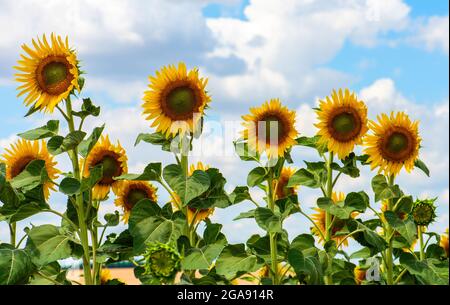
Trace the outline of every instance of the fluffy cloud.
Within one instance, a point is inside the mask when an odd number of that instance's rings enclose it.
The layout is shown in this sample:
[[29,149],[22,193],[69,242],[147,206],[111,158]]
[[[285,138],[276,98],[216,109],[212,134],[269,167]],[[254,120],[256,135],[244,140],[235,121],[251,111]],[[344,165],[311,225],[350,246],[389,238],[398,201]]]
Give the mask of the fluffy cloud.
[[449,55],[449,16],[434,16],[429,18],[422,24],[418,26],[417,33],[412,39],[413,43],[426,49],[430,51],[439,50]]

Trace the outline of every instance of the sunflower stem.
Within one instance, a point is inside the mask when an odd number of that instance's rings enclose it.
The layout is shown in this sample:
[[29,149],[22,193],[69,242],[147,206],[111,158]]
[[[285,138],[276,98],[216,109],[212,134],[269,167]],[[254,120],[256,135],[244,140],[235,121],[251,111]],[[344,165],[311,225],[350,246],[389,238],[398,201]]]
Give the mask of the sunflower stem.
[[[331,165],[333,162],[333,154],[330,150],[328,159],[326,161],[327,178],[326,185],[326,197],[332,200],[333,186],[333,178]],[[327,242],[331,240],[332,220],[332,216],[327,210],[325,213],[326,217],[325,218],[325,242]],[[330,286],[333,282],[332,281],[332,277],[329,275],[325,275],[325,283]]]
[[[277,244],[276,233],[270,232],[269,236],[271,259],[272,278],[272,282],[275,286],[279,284],[278,279],[278,273],[277,250]],[[269,173],[267,181],[267,193],[268,207],[273,213],[275,209],[273,189],[273,169],[269,167]]]
[[[93,283],[92,278],[90,262],[89,243],[88,231],[84,211],[84,205],[83,194],[76,194],[76,206],[79,226],[80,230],[80,234],[79,234],[83,250],[83,270],[84,274],[85,284],[90,285]],[[73,172],[74,177],[81,182],[81,175],[79,166],[78,153],[76,146],[74,149],[68,152],[70,158],[72,162]],[[73,114],[72,113],[72,106],[71,101],[69,96],[66,100],[66,111],[67,115],[66,118],[70,133],[75,131]]]
[[[388,247],[386,251],[386,259],[385,257],[386,265],[386,269],[387,284],[390,285],[394,285],[393,272],[393,239],[393,235],[394,231],[388,222],[386,225],[386,231],[385,238],[387,238],[388,246]],[[393,175],[389,176],[389,185],[390,187],[394,186],[395,181],[395,177],[396,176]],[[391,211],[393,207],[393,200],[389,198],[388,202],[388,206],[387,211]]]
[[419,225],[417,227],[419,240],[420,252],[420,259],[421,261],[425,259],[425,254],[424,249],[425,249],[424,245],[423,234],[423,226]]
[[16,222],[12,222],[14,223],[9,224],[10,234],[10,243],[14,248],[16,245]]

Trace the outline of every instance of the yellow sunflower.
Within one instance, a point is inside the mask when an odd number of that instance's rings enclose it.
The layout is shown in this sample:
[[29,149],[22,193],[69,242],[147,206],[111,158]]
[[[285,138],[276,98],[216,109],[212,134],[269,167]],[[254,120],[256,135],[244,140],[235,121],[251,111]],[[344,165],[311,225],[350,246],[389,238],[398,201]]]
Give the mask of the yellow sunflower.
[[408,116],[403,112],[392,113],[389,116],[385,114],[378,116],[378,123],[371,121],[369,124],[373,134],[367,135],[365,139],[365,144],[366,148],[364,151],[369,157],[368,162],[370,162],[372,170],[379,166],[379,173],[383,171],[385,175],[397,175],[404,166],[408,173],[414,168],[414,164],[418,157],[421,139],[418,130],[418,121],[412,122]]
[[112,280],[112,278],[111,271],[108,269],[102,268],[100,274],[100,283],[101,285],[105,285],[108,281]]
[[119,142],[115,145],[111,144],[108,136],[102,136],[100,140],[96,144],[89,154],[86,160],[81,160],[82,165],[85,161],[85,165],[83,169],[83,177],[89,177],[91,168],[101,164],[103,167],[103,175],[101,179],[93,188],[93,200],[104,200],[111,188],[116,195],[118,191],[121,182],[113,179],[128,172],[127,163],[127,157],[125,151],[122,147]]
[[325,100],[320,100],[319,108],[316,112],[318,116],[319,123],[314,125],[319,129],[317,134],[321,136],[317,144],[328,148],[328,150],[338,155],[339,159],[344,159],[353,151],[355,146],[363,143],[362,140],[368,130],[367,123],[367,108],[363,101],[358,101],[355,94],[346,89],[344,94],[340,88],[339,92],[333,91],[331,98],[327,96]]
[[[214,212],[214,208],[200,209],[193,208],[188,206],[187,209],[187,220],[189,224],[194,223],[195,224],[207,218]],[[202,162],[198,162],[197,165],[192,164],[189,169],[188,175],[191,176],[195,170],[200,170],[205,171],[210,168],[209,167],[208,165],[204,165]],[[182,204],[181,200],[177,194],[173,192],[172,196],[174,197],[172,200],[173,207],[176,209]]]
[[360,285],[366,278],[367,268],[364,268],[360,266],[356,266],[354,269],[354,277],[357,284]]
[[149,90],[144,92],[143,103],[142,107],[144,108],[143,114],[147,120],[154,120],[150,127],[156,127],[158,132],[164,133],[167,137],[176,135],[180,132],[182,134],[188,131],[195,132],[197,126],[211,98],[206,92],[207,78],[200,78],[197,68],[187,71],[185,63],[179,62],[178,68],[174,65],[164,66],[161,70],[156,72],[156,76],[149,76]]
[[284,167],[281,171],[280,176],[275,182],[274,180],[275,194],[275,200],[281,199],[295,194],[297,193],[297,187],[289,187],[288,189],[287,185],[291,176],[296,172],[296,170],[290,167]]
[[158,201],[156,191],[158,190],[150,183],[146,181],[123,181],[120,186],[120,188],[117,193],[117,197],[115,200],[115,205],[123,208],[124,214],[122,218],[124,223],[128,223],[129,216],[132,209],[136,203],[143,199],[148,199],[154,202]]
[[52,113],[56,105],[64,99],[75,89],[80,90],[78,82],[79,70],[77,66],[78,62],[74,51],[69,46],[67,36],[64,42],[60,36],[56,36],[52,33],[50,39],[50,44],[44,34],[42,39],[32,40],[33,49],[23,43],[22,48],[26,53],[26,55],[21,54],[21,58],[18,63],[14,68],[20,71],[15,76],[15,80],[23,84],[16,89],[19,91],[18,97],[27,94],[24,100],[26,106],[34,105],[32,106],[46,112]]
[[249,147],[259,153],[265,152],[270,157],[279,157],[283,156],[286,150],[296,143],[295,139],[298,133],[295,127],[296,113],[290,110],[286,107],[282,105],[279,99],[271,99],[270,101],[266,101],[262,106],[250,108],[250,114],[242,116],[244,129],[241,133],[244,139],[248,140]]
[[[6,163],[6,177],[8,180],[12,179],[21,173],[31,161],[37,160],[41,160],[45,161],[45,165],[48,176],[52,181],[55,180],[60,172],[56,167],[57,162],[54,160],[53,156],[49,154],[45,141],[31,141],[20,139],[9,147],[11,148],[5,148],[5,152],[2,156],[2,160],[0,161]],[[55,185],[50,181],[44,182],[43,189],[46,200],[49,196],[50,190],[55,190]]]
[[[324,242],[322,235],[326,236],[326,211],[322,209],[318,208],[313,209],[318,213],[311,215],[311,217],[317,226],[320,230],[319,233],[315,225],[311,228],[311,232],[316,236],[317,236],[320,243]],[[340,245],[348,246],[348,239],[343,239],[346,237],[343,235],[337,235],[335,234],[343,229],[345,224],[342,220],[338,219],[334,220],[334,216],[332,214],[331,221],[334,223],[331,229],[331,239],[335,240],[337,244],[342,244]],[[337,193],[333,192],[332,197],[333,202],[336,204],[345,200],[345,194],[341,192]],[[358,212],[353,212],[351,215],[352,219],[358,215]],[[322,234],[321,236],[320,231]]]
[[447,257],[449,257],[449,229],[447,228],[446,232],[442,235],[441,236],[440,241],[440,245],[445,251]]

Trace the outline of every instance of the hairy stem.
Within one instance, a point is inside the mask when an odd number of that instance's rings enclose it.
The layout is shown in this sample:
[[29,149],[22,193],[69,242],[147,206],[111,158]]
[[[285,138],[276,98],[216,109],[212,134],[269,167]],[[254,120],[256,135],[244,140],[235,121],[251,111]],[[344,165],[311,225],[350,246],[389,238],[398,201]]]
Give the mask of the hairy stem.
[[[277,249],[277,244],[276,233],[269,233],[270,250],[271,256],[272,281],[274,285],[279,285],[278,276],[278,272]],[[269,173],[267,183],[267,193],[268,207],[273,213],[275,209],[274,199],[273,184],[273,169],[269,167]]]

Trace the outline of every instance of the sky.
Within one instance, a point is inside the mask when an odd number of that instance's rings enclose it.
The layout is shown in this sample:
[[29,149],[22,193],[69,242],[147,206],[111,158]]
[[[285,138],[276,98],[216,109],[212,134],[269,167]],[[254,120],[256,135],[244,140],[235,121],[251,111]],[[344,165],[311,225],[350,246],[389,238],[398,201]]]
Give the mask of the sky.
[[[86,85],[81,96],[90,98],[102,108],[102,115],[86,123],[86,129],[106,123],[106,131],[112,140],[120,140],[129,155],[129,172],[138,172],[151,162],[162,162],[167,165],[173,162],[172,156],[146,144],[133,145],[138,132],[153,132],[141,114],[142,96],[150,76],[163,65],[184,61],[189,68],[198,67],[201,75],[209,79],[207,89],[213,98],[207,113],[205,132],[200,142],[203,154],[197,153],[191,158],[219,168],[228,180],[227,189],[231,190],[238,185],[245,185],[247,173],[255,164],[244,163],[231,153],[224,156],[223,151],[231,147],[232,139],[223,135],[216,122],[240,121],[240,116],[271,98],[280,98],[284,104],[297,112],[297,127],[301,135],[312,136],[316,131],[313,125],[316,119],[313,109],[318,100],[330,94],[333,89],[348,88],[367,104],[371,120],[382,112],[405,111],[415,120],[420,120],[420,132],[423,139],[420,158],[431,168],[431,179],[417,169],[410,175],[403,171],[398,180],[402,188],[416,198],[438,197],[438,220],[429,228],[441,233],[448,227],[449,215],[449,37],[448,1],[394,0],[248,0],[152,0],[148,1],[88,0],[0,0],[0,28],[5,29],[0,36],[0,101],[1,105],[0,152],[17,138],[17,133],[39,126],[58,115],[22,117],[27,111],[16,91],[17,84],[13,82],[14,66],[21,51],[20,46],[41,34],[53,32],[63,36],[68,35],[70,43],[76,50],[86,77]],[[230,242],[243,242],[254,233],[264,233],[250,220],[232,221],[241,212],[252,208],[251,203],[243,203],[224,210],[216,210],[211,220],[222,224]],[[366,190],[371,196],[370,181],[373,175],[366,167],[358,179],[343,178],[335,187],[344,192]],[[310,224],[298,214],[284,222],[291,238],[309,231]],[[304,210],[309,213],[319,195],[316,190],[300,188],[299,198]],[[301,168],[304,160],[316,160],[314,152],[305,148],[294,148],[294,167]],[[58,221],[53,216],[40,214],[20,224],[20,229],[31,223],[35,225]],[[56,210],[63,211],[65,207],[64,197],[53,194],[49,202]],[[7,227],[0,223],[0,241],[7,241]],[[57,159],[61,168],[69,170],[69,161],[63,156]],[[102,205],[102,213],[113,211],[115,207],[110,201]],[[161,187],[158,192],[161,204],[168,199]],[[262,194],[253,191],[255,198],[262,200]],[[123,225],[112,230],[124,230]],[[379,203],[371,203],[376,209]]]

